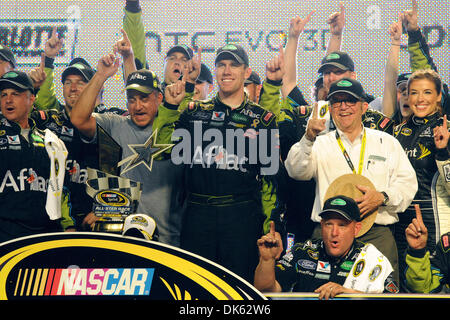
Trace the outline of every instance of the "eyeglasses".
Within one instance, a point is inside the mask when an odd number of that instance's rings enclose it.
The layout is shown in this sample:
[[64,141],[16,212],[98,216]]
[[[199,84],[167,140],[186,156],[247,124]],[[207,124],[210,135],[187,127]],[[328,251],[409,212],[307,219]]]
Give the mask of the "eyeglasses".
[[345,97],[347,98],[337,99],[330,99],[330,103],[333,108],[337,108],[342,107],[342,105],[345,101],[346,106],[350,107],[354,107],[360,100],[356,98],[352,97]]

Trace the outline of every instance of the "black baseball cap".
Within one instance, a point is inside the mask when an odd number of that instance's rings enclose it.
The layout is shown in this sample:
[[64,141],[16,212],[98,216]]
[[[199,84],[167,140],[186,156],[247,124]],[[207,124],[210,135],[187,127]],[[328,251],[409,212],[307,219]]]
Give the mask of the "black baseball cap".
[[321,76],[315,81],[314,86],[315,88],[319,88],[323,86],[323,75],[319,75]]
[[245,80],[244,85],[253,84],[261,85],[261,80],[258,74],[254,71],[252,71],[250,76]]
[[321,65],[318,71],[319,73],[323,73],[323,70],[328,66],[334,66],[342,70],[348,71],[354,71],[354,63],[350,56],[345,52],[339,51],[335,51],[325,56],[322,60]]
[[61,79],[63,84],[64,83],[67,76],[74,74],[81,75],[83,78],[85,82],[89,82],[92,78],[95,73],[95,71],[84,58],[78,57],[70,61],[69,66],[63,71]]
[[189,60],[192,59],[193,55],[193,50],[189,47],[183,44],[179,44],[172,47],[167,51],[166,57],[167,57],[173,53],[176,52],[180,52],[186,56]]
[[359,100],[364,100],[366,99],[366,95],[364,90],[362,86],[359,81],[356,80],[351,78],[343,78],[339,80],[332,83],[327,97],[328,101],[334,94],[341,93],[346,93],[351,95]]
[[201,66],[201,70],[199,75],[196,81],[199,83],[207,82],[211,84],[213,84],[213,78],[212,74],[210,70],[206,65],[202,63]]
[[17,67],[17,63],[15,59],[14,55],[10,48],[0,44],[0,59],[8,62],[15,68]]
[[413,73],[403,73],[399,75],[398,76],[396,82],[396,86],[398,86],[403,83],[407,83],[409,79],[412,74]]
[[360,212],[357,204],[354,199],[343,195],[339,195],[330,198],[326,200],[324,204],[323,209],[318,215],[322,217],[327,214],[332,213],[337,213],[343,217],[347,220],[352,221],[361,221]]
[[218,49],[216,53],[215,63],[216,65],[218,61],[226,59],[234,60],[241,64],[249,65],[249,61],[248,56],[245,50],[242,46],[233,44],[228,44]]
[[15,70],[5,73],[0,79],[0,91],[7,88],[11,88],[15,89],[19,91],[29,91],[34,94],[35,92],[32,80],[28,75],[28,74],[22,71]]
[[136,90],[143,93],[147,94],[151,93],[156,90],[161,92],[160,84],[159,80],[157,76],[154,72],[147,69],[141,69],[131,73],[128,77],[126,83],[126,90]]

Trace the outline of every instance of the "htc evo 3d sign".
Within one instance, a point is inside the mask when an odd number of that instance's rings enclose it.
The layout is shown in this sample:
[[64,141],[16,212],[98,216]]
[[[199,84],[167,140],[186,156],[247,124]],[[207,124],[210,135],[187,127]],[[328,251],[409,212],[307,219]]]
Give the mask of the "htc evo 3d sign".
[[123,299],[179,300],[265,300],[264,296],[244,280],[222,267],[201,257],[171,246],[164,245],[157,242],[105,233],[54,233],[21,238],[0,245],[0,300],[47,299],[104,299],[110,297],[119,297]]

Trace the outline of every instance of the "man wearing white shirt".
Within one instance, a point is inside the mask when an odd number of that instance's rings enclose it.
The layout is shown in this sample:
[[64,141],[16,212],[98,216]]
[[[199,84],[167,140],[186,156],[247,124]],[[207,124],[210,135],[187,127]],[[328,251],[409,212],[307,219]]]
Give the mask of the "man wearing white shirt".
[[[325,129],[325,120],[317,118],[317,105],[314,109],[313,116],[309,121],[306,132],[302,139],[291,147],[285,162],[286,169],[290,177],[297,180],[308,180],[312,178],[316,179],[316,196],[311,217],[314,222],[320,223],[319,211],[323,206],[325,193],[331,183],[340,176],[351,173],[360,174],[368,178],[375,185],[375,190],[362,186],[358,186],[363,195],[359,198],[355,199],[363,216],[378,210],[375,222],[371,229],[363,236],[359,240],[372,243],[389,259],[395,270],[398,281],[398,256],[394,238],[389,228],[398,221],[397,212],[403,212],[409,205],[414,197],[418,187],[416,175],[403,149],[397,140],[387,133],[362,127],[362,116],[369,106],[364,100],[364,90],[359,82],[350,78],[344,78],[335,82],[331,86],[327,97],[330,101],[330,112],[337,129],[321,135],[318,134]],[[315,231],[313,236],[318,235]]]

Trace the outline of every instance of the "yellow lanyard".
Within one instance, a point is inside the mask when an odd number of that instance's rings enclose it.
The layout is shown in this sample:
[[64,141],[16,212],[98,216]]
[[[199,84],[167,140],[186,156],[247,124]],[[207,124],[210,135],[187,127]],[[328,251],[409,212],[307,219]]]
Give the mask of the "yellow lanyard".
[[[340,136],[337,130],[336,131],[336,138],[340,148],[349,166],[353,173],[356,173],[355,170],[354,166],[345,148],[342,143]],[[361,174],[362,172],[364,161],[364,156],[366,140],[366,132],[363,128],[363,136],[361,146],[360,157],[358,169],[358,174]]]

